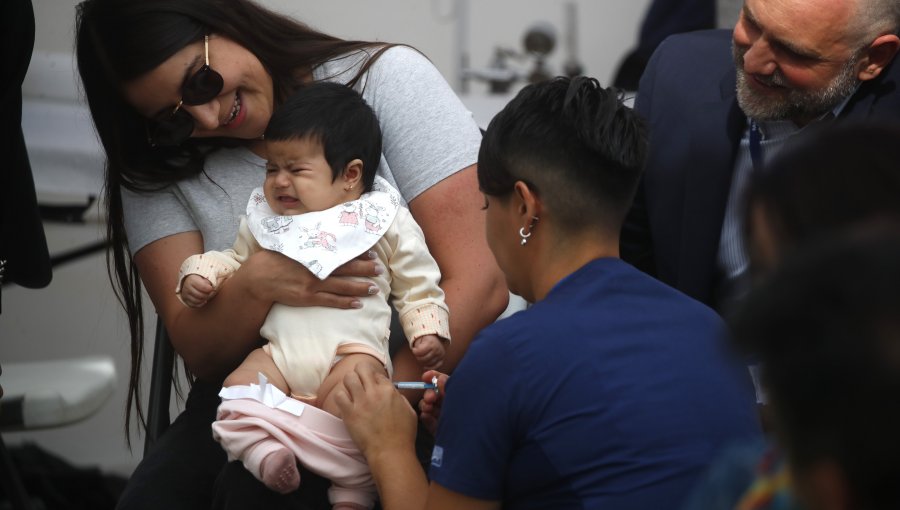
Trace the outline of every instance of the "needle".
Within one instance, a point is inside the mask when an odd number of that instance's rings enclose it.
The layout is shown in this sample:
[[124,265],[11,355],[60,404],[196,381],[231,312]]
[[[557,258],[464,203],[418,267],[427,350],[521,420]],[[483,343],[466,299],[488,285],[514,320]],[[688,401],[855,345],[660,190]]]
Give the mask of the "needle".
[[434,375],[430,383],[414,381],[406,382],[393,382],[393,385],[398,389],[407,389],[420,390],[433,389],[436,393],[439,391],[437,383],[438,383],[438,377]]
[[412,389],[419,390],[432,389],[436,389],[437,387],[434,383],[416,382],[393,382],[393,385],[398,389]]

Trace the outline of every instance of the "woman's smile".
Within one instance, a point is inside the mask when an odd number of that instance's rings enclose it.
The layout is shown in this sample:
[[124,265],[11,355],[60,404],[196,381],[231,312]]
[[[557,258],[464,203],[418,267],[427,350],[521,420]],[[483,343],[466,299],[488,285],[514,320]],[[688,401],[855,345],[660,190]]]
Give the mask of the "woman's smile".
[[233,106],[228,120],[224,123],[224,127],[231,129],[235,129],[241,125],[246,118],[246,114],[244,108],[242,107],[242,103],[240,95],[240,91],[236,91],[235,93]]
[[[223,90],[218,96],[203,104],[180,106],[194,119],[193,137],[217,137],[221,136],[245,139],[257,139],[264,131],[274,106],[272,79],[259,60],[245,48],[225,37],[213,34],[209,40],[209,60],[211,69],[223,77]],[[128,83],[125,87],[125,93],[128,100],[146,118],[157,118],[161,112],[171,111],[171,106],[179,103],[183,96],[184,76],[196,70],[197,63],[203,61],[204,47],[201,41],[187,46],[146,74]]]

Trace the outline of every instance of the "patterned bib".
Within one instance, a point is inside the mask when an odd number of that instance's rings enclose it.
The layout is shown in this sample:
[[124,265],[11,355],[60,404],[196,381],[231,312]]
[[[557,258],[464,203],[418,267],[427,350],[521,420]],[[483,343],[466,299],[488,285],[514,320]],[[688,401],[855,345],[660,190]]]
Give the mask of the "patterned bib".
[[280,216],[273,212],[265,199],[262,188],[255,189],[251,195],[247,208],[248,227],[256,240],[263,248],[279,252],[301,263],[320,279],[326,278],[334,269],[358,256],[373,246],[384,234],[392,223],[401,204],[400,194],[384,179],[376,176],[373,190],[364,194],[358,199],[321,211],[310,212],[299,215]]

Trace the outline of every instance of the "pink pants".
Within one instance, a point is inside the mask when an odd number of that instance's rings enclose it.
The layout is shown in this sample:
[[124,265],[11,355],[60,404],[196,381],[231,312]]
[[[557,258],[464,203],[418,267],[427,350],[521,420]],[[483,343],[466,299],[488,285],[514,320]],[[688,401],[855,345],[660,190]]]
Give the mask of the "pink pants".
[[214,438],[223,446],[231,460],[240,460],[249,471],[260,480],[260,465],[267,454],[286,446],[307,469],[332,481],[328,496],[331,503],[353,503],[368,508],[373,508],[376,495],[376,488],[365,459],[352,440],[342,420],[313,406],[305,406],[300,416],[269,407],[255,400],[247,399],[223,400],[217,411],[217,420],[212,425]]

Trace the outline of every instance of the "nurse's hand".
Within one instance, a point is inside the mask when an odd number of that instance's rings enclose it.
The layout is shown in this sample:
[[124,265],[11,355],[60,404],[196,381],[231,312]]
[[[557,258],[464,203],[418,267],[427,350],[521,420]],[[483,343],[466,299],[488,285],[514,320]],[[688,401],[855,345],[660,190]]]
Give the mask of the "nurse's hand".
[[437,391],[429,389],[425,391],[423,398],[419,401],[420,420],[432,436],[436,435],[437,426],[441,411],[442,401],[445,394],[445,389],[449,376],[440,372],[429,370],[422,375],[423,382],[436,382],[437,386]]
[[416,414],[406,399],[395,388],[383,370],[378,370],[370,364],[361,364],[343,378],[343,387],[336,387],[334,399],[351,436],[371,465],[380,458],[412,453],[415,457]]

